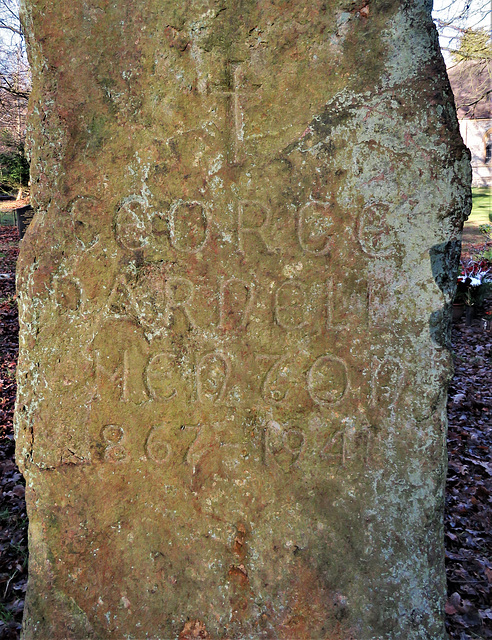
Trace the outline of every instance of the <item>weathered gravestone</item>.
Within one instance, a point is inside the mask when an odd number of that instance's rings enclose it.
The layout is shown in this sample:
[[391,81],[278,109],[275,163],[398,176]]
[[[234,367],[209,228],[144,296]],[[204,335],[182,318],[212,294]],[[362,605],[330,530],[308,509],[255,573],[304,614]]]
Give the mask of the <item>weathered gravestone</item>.
[[21,336],[17,416],[18,460],[26,477],[30,522],[30,571],[24,639],[173,638],[339,640],[443,638],[443,553],[441,513],[445,467],[445,387],[451,371],[446,332],[462,219],[468,205],[469,169],[427,2],[300,0],[296,2],[211,0],[125,2],[29,0],[25,12],[35,79],[31,107],[33,187],[37,213],[23,243],[19,269]]
[[29,205],[28,205],[15,209],[15,213],[16,223],[19,234],[20,239],[24,239],[23,238],[33,218],[34,214],[34,209]]

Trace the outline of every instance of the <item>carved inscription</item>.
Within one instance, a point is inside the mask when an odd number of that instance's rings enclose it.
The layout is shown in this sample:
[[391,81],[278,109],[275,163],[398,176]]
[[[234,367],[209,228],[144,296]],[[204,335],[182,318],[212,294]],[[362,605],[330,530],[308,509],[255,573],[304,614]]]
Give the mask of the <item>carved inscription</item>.
[[338,404],[344,397],[347,392],[349,385],[347,365],[343,360],[330,354],[318,357],[309,370],[307,377],[307,384],[309,393],[314,402],[322,406]]
[[242,71],[239,65],[235,65],[228,62],[225,67],[224,74],[225,76],[223,85],[218,85],[214,92],[224,97],[227,102],[227,117],[229,121],[229,125],[228,130],[231,134],[230,149],[228,153],[228,162],[231,164],[237,164],[240,159],[244,136],[243,114],[241,107],[241,96],[240,87],[242,80]]
[[[176,433],[184,433],[185,442],[181,443],[170,424],[162,424],[150,428],[144,442],[141,461],[147,460],[158,465],[169,464],[173,455],[180,453],[181,463],[188,465],[193,476],[204,453],[201,444],[202,425],[182,425]],[[283,424],[271,419],[262,430],[261,449],[262,462],[266,466],[273,464],[286,473],[292,470],[301,459],[305,448],[306,440],[304,433],[297,425]],[[359,424],[357,420],[347,419],[345,426],[329,436],[319,450],[320,458],[330,463],[345,466],[351,462],[360,459],[366,464],[370,463],[374,437],[373,431],[367,423]],[[101,433],[104,448],[103,457],[104,461],[113,464],[131,462],[130,455],[126,447],[127,436],[122,426],[110,424],[102,428]],[[226,444],[228,448],[238,448],[240,445]]]
[[331,214],[331,204],[315,201],[311,201],[306,204],[299,210],[297,226],[297,231],[299,243],[301,247],[306,253],[319,256],[327,255],[331,250],[333,243],[333,237],[336,232],[336,226]]
[[140,404],[148,399],[143,374],[148,357],[146,344],[138,329],[129,320],[116,320],[105,323],[94,340],[93,344],[97,385],[100,393],[105,393],[107,389],[122,402]]
[[328,438],[320,452],[320,457],[328,462],[342,466],[346,466],[352,461],[360,459],[367,465],[370,463],[373,443],[373,432],[368,424],[358,425],[356,421],[351,420],[347,420],[348,425],[338,430]]
[[289,357],[287,356],[263,354],[256,354],[256,359],[261,362],[264,362],[266,366],[266,371],[261,383],[261,395],[265,401],[270,402],[278,403],[285,399],[289,391],[290,383],[289,379],[290,375],[290,370],[288,365]]
[[144,448],[146,456],[155,463],[160,464],[166,463],[171,458],[172,449],[168,439],[168,428],[165,424],[160,426],[152,427],[146,439]]
[[125,440],[126,436],[122,426],[110,424],[103,427],[101,434],[103,442],[105,443],[104,458],[107,462],[124,462],[128,460],[128,453],[125,447]]
[[237,278],[231,278],[222,283],[220,290],[220,315],[219,326],[223,329],[236,329],[247,327],[254,301],[254,284]]
[[176,365],[175,359],[169,352],[158,353],[151,357],[145,371],[145,377],[146,387],[150,397],[154,400],[165,402],[171,400],[178,394],[172,379],[172,372],[175,371]]
[[[177,276],[167,276],[165,268],[153,266],[139,270],[138,277],[131,275],[116,277],[107,300],[98,312],[101,324],[109,317],[134,320],[156,335],[178,324],[185,330],[192,329],[199,333],[219,328],[224,331],[246,330],[258,308],[268,305],[272,310],[272,315],[275,325],[288,332],[302,331],[315,332],[347,329],[352,324],[347,321],[354,316],[361,323],[367,323],[371,299],[367,283],[353,279],[336,283],[332,277],[309,287],[299,278],[290,279],[270,287],[268,291],[259,287],[253,277],[247,280],[236,277],[225,279],[219,277],[215,293],[208,285],[206,289],[208,313],[204,323],[204,314],[196,313],[195,309],[200,306],[203,294],[200,281],[197,285],[189,278]],[[65,304],[70,309],[79,304],[82,292],[77,293],[77,285],[74,281],[73,291],[67,290],[74,302],[67,300]]]
[[295,465],[299,459],[303,450],[305,439],[303,432],[297,426],[288,426],[284,427],[274,420],[268,422],[263,431],[263,462],[267,466],[273,461],[285,472],[290,471]]
[[231,366],[229,360],[224,354],[218,352],[214,352],[204,355],[198,362],[196,371],[197,383],[197,394],[200,402],[210,402],[217,404],[223,401],[226,394],[231,370]]
[[347,325],[339,323],[337,323],[335,318],[336,312],[336,308],[334,303],[335,291],[335,286],[333,278],[329,278],[327,282],[326,291],[327,295],[326,302],[326,325],[328,330],[341,330],[347,328]]
[[466,194],[467,160],[445,95],[445,77],[432,75],[439,57],[432,37],[428,2],[306,2],[266,1],[126,2],[22,0],[29,9],[30,40],[40,65],[34,100],[33,156],[37,161],[34,200],[42,207],[21,249],[19,275],[23,356],[20,360],[17,455],[30,486],[33,554],[25,624],[26,640],[182,638],[320,640],[440,636],[444,595],[439,592],[439,523],[434,515],[443,474],[445,376],[452,364],[431,362],[432,353],[445,352],[441,317],[456,225]]
[[[181,463],[189,466],[194,475],[195,468],[203,454],[200,439],[202,424],[174,426],[169,423],[164,423],[150,428],[146,434],[141,455],[137,448],[136,454],[140,462],[149,461],[158,465],[164,465],[170,462],[173,455],[180,455]],[[110,424],[103,427],[101,433],[102,447],[103,451],[102,458],[106,463],[128,463],[133,460],[128,450],[128,439],[126,431],[122,426]]]
[[151,226],[148,214],[148,209],[146,200],[142,196],[134,195],[127,198],[121,205],[116,213],[115,224],[115,235],[118,242],[123,248],[134,251],[143,248],[148,245],[151,232]]
[[209,219],[210,215],[205,204],[197,201],[188,201],[178,200],[170,206],[169,217],[169,232],[171,245],[178,251],[189,254],[195,254],[202,250],[207,242],[209,235]]
[[185,425],[181,426],[181,430],[185,430],[194,432],[195,434],[191,441],[191,442],[186,451],[184,458],[185,462],[191,467],[193,475],[195,472],[196,466],[203,454],[203,453],[200,447],[200,442],[199,442],[202,429],[202,425],[198,424],[196,425]]
[[105,355],[98,353],[96,357],[96,371],[98,379],[98,387],[104,384],[103,378],[107,378],[114,388],[119,390],[120,400],[127,402],[129,399],[129,378],[128,353],[125,349],[122,353],[116,353],[114,357],[110,359],[109,355]]
[[167,308],[166,312],[168,325],[170,324],[176,312],[180,311],[184,316],[187,321],[192,328],[197,327],[193,318],[192,306],[195,288],[193,283],[189,279],[178,277],[167,279],[165,286],[165,291],[167,299]]
[[[120,348],[102,338],[95,341],[96,372],[99,386],[102,392],[109,384],[111,393],[115,393],[120,401],[141,404],[146,401],[167,403],[175,399],[191,399],[195,391],[199,402],[219,404],[224,401],[230,388],[231,375],[241,372],[245,389],[257,388],[262,399],[269,404],[277,404],[294,399],[301,390],[307,392],[315,403],[322,407],[336,405],[344,399],[349,389],[348,365],[341,359],[330,354],[321,355],[314,360],[302,352],[292,353],[286,355],[257,353],[253,356],[260,367],[260,373],[253,372],[248,377],[241,369],[234,371],[230,358],[220,351],[214,351],[201,356],[196,362],[193,377],[186,373],[186,367],[193,368],[191,353],[181,361],[170,351],[145,354],[144,343],[140,346],[136,343]],[[377,367],[372,374],[372,394],[379,393],[377,397],[381,399],[381,388],[377,387],[375,380],[381,374],[375,357],[373,367]],[[115,331],[114,338],[119,338]]]
[[[199,327],[196,305],[200,303],[201,285],[191,278],[169,274],[167,269],[139,273],[137,285],[122,280],[112,289],[110,305],[118,317],[131,317],[149,327],[155,322],[177,332],[193,330],[200,334],[205,330],[235,331],[248,329],[261,291],[254,281],[238,277],[218,278],[218,290],[209,327]],[[126,402],[145,396],[150,402],[165,403],[182,398],[188,401],[194,397],[202,404],[223,404],[231,387],[232,365],[228,356],[219,350],[206,352],[197,358],[193,352],[187,353],[189,371],[194,371],[190,380],[177,374],[180,365],[172,351],[147,354],[142,372],[130,370],[133,359],[129,346],[108,355],[98,352],[96,370],[119,390],[121,399]],[[331,353],[315,356],[302,349],[284,354],[257,353],[255,357],[262,371],[258,379],[260,398],[270,406],[280,407],[300,394],[308,395],[319,408],[328,408],[342,403],[350,388],[347,362]],[[129,196],[120,207],[115,218],[115,232],[119,245],[131,251],[146,248],[153,237],[165,242],[185,259],[203,251],[209,242],[211,231],[211,207],[198,200],[175,199],[166,213],[149,213],[149,204],[142,196]],[[323,321],[320,332],[347,330],[350,324],[344,321],[349,311],[344,308],[337,318],[338,298],[352,299],[325,272],[318,283],[303,280],[300,273],[289,279],[272,284],[268,292],[275,325],[297,339],[297,333],[316,324],[315,317]],[[299,246],[305,256],[299,272],[315,258],[329,256],[339,225],[333,204],[311,199],[299,209],[295,229]],[[240,254],[259,253],[273,254],[274,233],[271,208],[260,201],[240,199],[236,201],[237,250]],[[396,237],[388,222],[388,206],[364,208],[358,219],[352,238],[370,256],[385,257],[393,253]],[[264,430],[263,457],[287,472],[301,459],[306,437],[298,426],[270,421]],[[338,449],[343,464],[352,457],[369,431],[345,427],[329,437],[319,453],[323,459],[330,460]],[[157,464],[167,464],[173,454],[173,434],[166,425],[152,426],[145,441],[144,452],[147,459]],[[372,362],[369,407],[375,407],[396,393],[384,382],[388,376],[385,361],[374,358]],[[105,460],[112,461],[127,459],[124,431],[111,425],[103,435],[106,446]],[[201,427],[193,427],[197,431],[186,451],[184,461],[194,469],[200,456],[198,442]],[[366,316],[367,297],[362,290],[366,286],[349,273],[347,282],[352,285],[356,302]],[[134,293],[147,279],[150,294],[145,297]],[[142,376],[142,390],[131,387]],[[228,94],[237,101],[236,84]],[[246,381],[246,388],[254,388],[254,383]],[[122,296],[126,301],[118,306],[117,301]]]
[[403,388],[405,377],[405,372],[400,363],[396,362],[392,359],[388,358],[380,358],[373,356],[371,363],[371,387],[370,406],[374,409],[383,407],[390,408],[397,403]]
[[[192,255],[204,251],[210,239],[212,210],[211,204],[196,200],[175,199],[167,212],[153,210],[147,198],[135,194],[129,196],[121,203],[116,212],[114,226],[116,240],[122,248],[132,251],[142,250],[151,246],[161,251],[163,239],[179,253]],[[296,223],[296,232],[298,243],[305,254],[321,257],[329,255],[333,248],[338,232],[348,229],[340,229],[341,223],[334,204],[316,200],[310,200],[299,208]],[[269,205],[261,201],[241,198],[234,203],[230,202],[228,206],[236,209],[237,252],[244,253],[250,248],[271,255],[276,253],[272,246],[276,230],[272,226],[272,212]],[[385,258],[394,254],[397,244],[396,230],[391,225],[390,205],[383,203],[367,205],[359,215],[353,231],[349,231],[349,237],[353,235],[364,253],[371,257]],[[97,201],[90,197],[83,197],[71,204],[70,209],[75,234],[85,247],[93,245],[98,239],[93,222]]]
[[88,196],[82,196],[77,198],[69,205],[69,209],[72,221],[72,225],[74,233],[77,239],[83,244],[84,248],[90,247],[98,242],[99,236],[97,230],[98,213],[97,210],[97,201],[94,197]]
[[268,207],[257,201],[242,200],[238,203],[237,230],[238,251],[245,253],[246,238],[254,246],[256,251],[264,251],[268,254],[275,253],[269,248],[267,235],[271,222],[271,212]]
[[99,315],[99,322],[101,326],[107,321],[108,316],[113,316],[124,319],[133,317],[137,309],[131,288],[128,284],[124,276],[118,276],[111,289],[111,291]]
[[[172,456],[180,452],[181,462],[188,465],[193,475],[204,452],[201,445],[202,424],[183,425],[176,431],[185,435],[185,442],[182,444],[169,423],[150,427],[144,442],[141,461],[148,460],[159,465],[170,463]],[[361,424],[356,420],[346,419],[345,426],[329,436],[318,452],[321,459],[344,466],[357,459],[362,459],[366,465],[370,462],[374,436],[373,431],[367,422]],[[306,440],[304,433],[297,425],[283,424],[271,419],[262,430],[261,443],[262,461],[266,467],[273,463],[285,472],[289,472],[300,460],[304,451]],[[131,461],[126,445],[127,436],[124,428],[119,425],[110,424],[103,427],[101,431],[101,438],[103,442],[103,460],[109,463],[122,463]],[[238,448],[240,445],[226,444],[226,447]]]
[[284,329],[289,330],[296,330],[305,327],[308,323],[305,317],[305,312],[307,296],[305,286],[302,282],[296,281],[286,281],[275,292],[274,314],[277,324]]

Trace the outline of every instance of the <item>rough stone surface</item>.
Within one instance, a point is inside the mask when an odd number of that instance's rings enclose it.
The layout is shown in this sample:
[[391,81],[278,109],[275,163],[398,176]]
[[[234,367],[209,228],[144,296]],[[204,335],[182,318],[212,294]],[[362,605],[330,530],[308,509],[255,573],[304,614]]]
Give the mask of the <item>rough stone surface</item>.
[[462,143],[427,1],[136,0],[132,2],[29,0],[24,8],[34,79],[30,126],[35,217],[22,243],[18,284],[21,318],[21,351],[18,374],[17,458],[26,477],[30,527],[30,573],[24,628],[25,640],[148,639],[416,640],[444,638],[442,500],[445,471],[445,394],[451,366],[447,347],[449,315],[462,221],[469,205],[469,160]]

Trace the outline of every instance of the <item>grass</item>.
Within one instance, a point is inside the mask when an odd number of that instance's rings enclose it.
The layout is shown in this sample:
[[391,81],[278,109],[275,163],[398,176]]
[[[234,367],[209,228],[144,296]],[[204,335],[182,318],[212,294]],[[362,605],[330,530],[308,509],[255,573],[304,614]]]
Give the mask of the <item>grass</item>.
[[8,521],[10,517],[10,513],[8,509],[7,508],[3,508],[5,509],[0,510],[0,522],[4,521]]
[[10,622],[13,618],[13,616],[12,612],[7,609],[1,602],[0,605],[0,621],[6,623]]
[[463,242],[466,244],[483,244],[485,240],[484,236],[479,232],[479,226],[485,224],[490,224],[492,221],[492,187],[481,187],[472,189],[473,200],[472,211],[469,218],[465,223],[463,233]]
[[16,224],[15,213],[11,211],[7,212],[0,212],[0,225],[2,225],[11,226]]

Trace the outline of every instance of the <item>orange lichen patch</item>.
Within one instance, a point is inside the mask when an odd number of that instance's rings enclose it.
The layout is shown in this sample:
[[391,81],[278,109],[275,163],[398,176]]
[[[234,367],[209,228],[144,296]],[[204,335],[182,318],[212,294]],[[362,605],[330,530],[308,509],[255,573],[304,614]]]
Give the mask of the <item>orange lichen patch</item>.
[[296,568],[290,592],[287,597],[288,605],[285,609],[285,613],[282,619],[278,621],[276,627],[282,640],[311,640],[320,628],[320,621],[330,619],[332,622],[323,640],[355,640],[356,636],[349,628],[345,620],[348,613],[346,601],[338,595],[329,590],[322,582],[314,570],[300,563]]
[[237,534],[234,541],[233,550],[234,554],[238,556],[242,560],[244,560],[246,553],[246,538],[247,532],[244,524],[240,523],[237,526]]
[[237,566],[233,566],[229,568],[228,576],[235,582],[241,586],[246,586],[249,580],[247,571],[243,564]]
[[178,640],[193,640],[197,639],[204,640],[212,640],[212,638],[206,629],[204,623],[199,620],[187,621],[179,635]]

